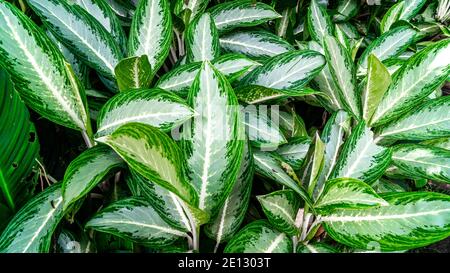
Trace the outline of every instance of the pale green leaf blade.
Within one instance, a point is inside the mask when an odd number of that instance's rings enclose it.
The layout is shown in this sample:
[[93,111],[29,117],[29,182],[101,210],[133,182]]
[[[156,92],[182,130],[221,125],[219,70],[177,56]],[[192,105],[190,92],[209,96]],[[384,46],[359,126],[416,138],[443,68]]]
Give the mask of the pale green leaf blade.
[[396,4],[392,5],[382,18],[380,25],[380,29],[381,33],[384,33],[388,31],[394,23],[398,21],[402,12],[405,2],[406,1],[401,1]]
[[333,25],[329,16],[325,8],[319,4],[318,4],[317,0],[312,0],[310,5],[308,9],[307,18],[307,23],[308,29],[313,39],[321,45],[325,36],[333,36],[334,31],[333,30]]
[[337,13],[333,16],[333,21],[338,22],[346,21],[353,17],[358,13],[359,7],[359,1],[357,0],[339,0],[338,3],[336,10]]
[[217,58],[220,54],[219,35],[217,29],[211,16],[209,13],[204,13],[190,23],[185,35],[186,47],[187,63],[196,62],[200,62]]
[[123,59],[116,65],[115,69],[115,73],[117,81],[118,86],[120,91],[125,91],[131,89],[144,88],[148,88],[150,85],[153,77],[154,71],[152,71],[150,64],[146,55],[143,55],[139,57],[131,57]]
[[288,143],[287,143],[279,147],[276,152],[283,160],[285,162],[291,166],[295,170],[299,170],[301,167],[305,159],[311,143],[311,139],[308,137],[296,137],[289,139]]

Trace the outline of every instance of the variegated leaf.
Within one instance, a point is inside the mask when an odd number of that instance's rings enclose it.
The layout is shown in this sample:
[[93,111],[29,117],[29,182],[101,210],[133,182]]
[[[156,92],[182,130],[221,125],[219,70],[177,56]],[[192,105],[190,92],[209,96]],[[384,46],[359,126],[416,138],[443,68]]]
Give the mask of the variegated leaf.
[[119,90],[122,91],[139,88],[146,88],[150,86],[154,71],[153,72],[150,64],[146,55],[143,55],[139,57],[131,57],[123,59],[119,62],[115,68],[115,73]]
[[301,167],[306,157],[309,147],[311,143],[311,139],[308,137],[297,137],[289,139],[288,143],[285,144],[279,147],[276,151],[277,154],[280,155],[284,162],[288,163],[294,170],[299,170]]
[[217,29],[211,16],[209,13],[205,13],[200,16],[192,21],[186,31],[185,37],[187,52],[187,63],[195,62],[199,62],[208,60],[212,60],[218,57],[220,54],[219,35]]
[[323,40],[326,36],[333,36],[334,31],[333,30],[333,25],[329,16],[325,8],[319,4],[317,0],[312,0],[310,5],[308,9],[307,17],[307,21],[308,29],[313,39],[320,44],[322,44]]

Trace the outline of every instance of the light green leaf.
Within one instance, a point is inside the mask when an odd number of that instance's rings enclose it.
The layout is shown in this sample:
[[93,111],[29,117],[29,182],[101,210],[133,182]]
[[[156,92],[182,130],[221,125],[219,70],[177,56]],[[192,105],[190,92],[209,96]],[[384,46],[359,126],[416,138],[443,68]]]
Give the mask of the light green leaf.
[[308,151],[306,158],[301,171],[302,175],[301,181],[308,187],[308,193],[313,196],[318,180],[323,168],[324,164],[324,152],[325,146],[324,144],[316,132]]
[[264,195],[257,196],[258,201],[259,201],[266,216],[271,225],[280,231],[293,236],[298,234],[299,230],[295,222],[296,216],[300,206],[300,200],[295,192],[291,190],[283,190]]
[[140,0],[133,16],[128,43],[128,56],[136,56],[147,55],[148,59],[153,71],[157,71],[161,67],[169,52],[172,38],[172,20],[170,10],[170,5],[168,0]]
[[424,141],[419,144],[421,144],[434,147],[442,148],[448,150],[450,150],[450,139],[449,137],[446,137],[442,138],[433,139],[425,141]]
[[311,139],[308,137],[297,137],[295,138],[289,139],[289,142],[279,147],[276,152],[279,156],[280,155],[284,162],[288,163],[294,170],[299,170],[301,167],[306,157],[309,147],[311,143]]
[[311,243],[310,242],[306,244],[299,244],[297,248],[296,253],[338,253],[338,251],[334,248],[324,243],[319,243],[317,242]]
[[330,211],[337,209],[357,209],[369,207],[385,206],[389,205],[386,201],[379,197],[373,189],[369,185],[358,179],[346,178],[336,178],[338,179],[333,179],[326,182],[323,192],[318,200],[316,201],[315,206],[316,210],[323,212]]
[[152,89],[141,89],[120,93],[107,101],[100,111],[97,118],[97,136],[100,137],[113,133],[118,127],[131,122],[137,122],[147,124],[158,128],[166,132],[180,125],[189,119],[194,115],[194,111],[187,105],[185,101],[173,94],[158,88]]
[[294,47],[286,41],[270,32],[261,30],[250,30],[248,31],[238,31],[227,34],[220,37],[220,45],[223,51],[243,54],[249,57],[259,58],[262,57],[272,57],[295,49]]
[[450,58],[447,57],[450,55],[450,39],[446,39],[429,46],[415,54],[394,75],[392,83],[386,92],[377,109],[372,117],[371,122],[371,126],[379,126],[398,118],[408,112],[419,104],[425,98],[444,82],[450,71]]
[[191,0],[187,1],[183,0],[175,0],[177,1],[175,5],[175,14],[179,15],[180,16],[181,15],[185,23],[188,23],[194,19],[198,14],[203,13],[207,6],[209,2],[209,0]]
[[97,20],[84,9],[77,5],[69,5],[66,1],[48,0],[27,0],[30,6],[39,16],[44,23],[50,30],[54,36],[64,44],[85,63],[107,78],[114,79],[114,68],[123,56],[122,51],[110,34]]
[[379,180],[372,185],[372,188],[378,193],[400,192],[405,192],[405,189],[401,186],[393,181],[391,181],[387,179],[380,178]]
[[150,64],[146,55],[143,55],[139,57],[131,57],[123,59],[119,62],[115,68],[115,73],[118,85],[120,91],[139,88],[146,88],[150,86],[153,77],[154,71],[152,71]]
[[182,169],[183,159],[182,154],[176,143],[164,133],[153,127],[145,124],[137,123],[128,123],[118,128],[110,135],[98,138],[97,141],[105,143],[111,147],[128,163],[129,167],[133,169],[151,181],[171,191],[190,204],[196,205],[197,201],[197,196],[193,188],[188,182],[184,180]]
[[86,130],[88,126],[88,115],[84,105],[85,98],[82,87],[76,79],[71,68],[65,62],[63,56],[41,29],[36,26],[30,19],[9,3],[0,2],[0,24],[5,27],[0,28],[0,64],[9,72],[17,90],[25,103],[36,112],[55,123],[77,130]]
[[439,98],[427,101],[412,112],[393,122],[382,128],[378,134],[377,139],[388,141],[391,140],[424,140],[442,137],[450,137],[450,96],[444,96]]
[[376,109],[382,98],[384,94],[388,88],[391,82],[391,77],[388,70],[386,68],[374,54],[370,54],[368,58],[368,68],[367,77],[362,84],[362,89],[361,93],[362,101],[362,105],[363,119],[368,122]]
[[255,2],[251,0],[238,0],[234,1],[231,1],[219,4],[209,10],[218,30],[221,32],[225,32],[240,27],[248,27],[255,26],[280,17],[280,15],[269,5],[259,2]]
[[227,245],[223,253],[291,253],[293,247],[291,238],[287,234],[279,232],[273,229],[267,221],[263,220],[259,220],[251,223],[244,227],[240,232],[235,235]]
[[299,116],[296,112],[294,108],[292,108],[287,111],[278,111],[280,126],[284,134],[287,138],[303,137],[307,137],[309,136],[304,122],[300,115]]
[[155,247],[159,247],[169,245],[181,237],[187,237],[186,233],[171,226],[161,218],[152,205],[140,198],[134,197],[114,202],[106,208],[101,211],[92,218],[86,224],[85,228],[91,228],[97,231],[109,233],[122,238],[138,243]]
[[361,116],[361,103],[358,97],[356,86],[356,81],[355,68],[349,52],[343,47],[343,45],[332,36],[326,36],[324,39],[324,48],[329,70],[330,70],[333,79],[339,95],[339,101],[349,113],[352,113],[358,120]]
[[308,9],[307,18],[307,24],[309,32],[314,40],[320,44],[322,44],[323,40],[326,36],[333,36],[334,31],[333,30],[333,25],[329,16],[325,8],[318,4],[317,0],[312,0],[310,5]]
[[32,198],[17,212],[1,235],[0,238],[0,253],[28,253],[49,252],[51,243],[52,235],[56,228],[59,222],[63,218],[62,207],[61,182],[46,189]]
[[382,197],[391,205],[372,208],[353,210],[344,209],[338,210],[327,216],[320,217],[326,231],[334,240],[351,247],[359,249],[374,249],[377,251],[393,251],[406,250],[428,245],[443,239],[450,235],[450,197],[443,194],[428,192],[408,192],[404,193],[395,193],[383,194]]
[[217,29],[211,16],[209,13],[205,13],[200,16],[192,21],[186,31],[185,37],[186,45],[187,63],[195,62],[199,62],[208,60],[212,60],[218,57],[220,53],[219,37]]
[[340,155],[332,172],[329,178],[337,178],[341,177],[354,178],[361,180],[369,184],[371,184],[381,177],[386,169],[390,165],[392,151],[388,148],[386,148],[376,145],[373,139],[373,132],[366,126],[364,121],[361,121],[352,131],[351,135],[345,142],[342,148]]
[[404,0],[404,4],[399,19],[402,20],[408,21],[417,15],[427,1],[428,0]]
[[184,125],[181,146],[187,160],[188,176],[199,197],[199,208],[214,216],[231,191],[239,170],[243,149],[243,127],[240,122],[240,114],[237,99],[229,83],[224,76],[207,61],[202,66],[196,78],[193,83],[188,96],[188,103],[197,114],[191,122]]
[[240,83],[242,86],[247,85],[256,85],[281,90],[295,90],[300,89],[306,85],[314,76],[318,74],[325,64],[325,58],[319,53],[314,51],[307,50],[303,51],[292,51],[273,57],[261,66],[257,67],[243,78]]
[[87,195],[95,186],[106,179],[111,175],[121,168],[125,167],[122,159],[110,148],[104,145],[97,145],[85,151],[72,161],[67,168],[65,173],[62,187],[63,205],[63,209],[66,210],[71,204]]
[[422,178],[434,180],[446,183],[450,183],[450,151],[445,149],[414,144],[405,144],[401,145],[395,146],[392,157],[393,163],[396,166],[409,177],[414,178]]
[[358,12],[359,8],[359,1],[357,0],[339,0],[338,5],[336,10],[337,12],[333,17],[333,21],[338,22],[346,21],[350,19],[355,16]]
[[248,104],[260,104],[266,102],[270,102],[274,101],[281,100],[291,97],[301,97],[313,95],[319,95],[322,93],[306,87],[295,90],[279,90],[262,86],[254,85],[247,85],[245,86],[239,86],[234,89],[236,95],[239,100]]
[[393,5],[392,5],[383,17],[380,24],[380,29],[381,33],[386,33],[384,32],[390,31],[389,30],[393,24],[399,20],[405,3],[405,1],[401,1],[397,3]]

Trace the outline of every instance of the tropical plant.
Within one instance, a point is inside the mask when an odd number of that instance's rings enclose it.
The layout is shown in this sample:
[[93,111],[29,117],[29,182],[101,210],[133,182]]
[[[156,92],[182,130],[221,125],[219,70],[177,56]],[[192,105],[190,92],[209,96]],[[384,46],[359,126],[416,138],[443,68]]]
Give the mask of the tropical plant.
[[447,238],[450,234],[450,102],[448,84],[450,73],[449,0],[384,1],[377,4],[356,0],[336,1],[172,0],[42,0],[0,1],[0,252],[224,252],[231,253],[390,252],[407,251],[427,246]]

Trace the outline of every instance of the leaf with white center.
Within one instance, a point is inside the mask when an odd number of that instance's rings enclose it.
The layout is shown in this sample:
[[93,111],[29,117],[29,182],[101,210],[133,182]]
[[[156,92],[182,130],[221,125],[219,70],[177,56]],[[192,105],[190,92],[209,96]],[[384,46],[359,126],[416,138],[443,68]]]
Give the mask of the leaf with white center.
[[[187,96],[187,94],[201,66],[200,62],[194,63],[181,65],[165,74],[160,78],[156,84],[156,86],[165,90],[174,92],[183,97]],[[225,75],[230,82],[234,81],[245,73],[250,69],[260,65],[260,64],[240,54],[234,54],[225,54],[212,61],[213,65],[224,75]]]
[[356,15],[358,13],[359,9],[359,5],[360,5],[358,0],[339,0],[338,5],[336,11],[337,12],[333,17],[333,21],[338,22],[346,21],[350,19]]
[[390,148],[386,148],[376,145],[373,139],[373,132],[366,126],[364,121],[362,121],[353,129],[351,134],[344,144],[342,150],[334,168],[329,178],[337,178],[342,177],[359,179],[369,184],[374,183],[378,178],[382,176],[384,172],[391,162],[391,156],[392,152]]
[[147,124],[158,128],[163,131],[167,132],[188,120],[194,115],[194,111],[188,106],[184,100],[169,92],[158,88],[152,89],[143,89],[135,90],[119,93],[107,101],[101,109],[97,118],[97,137],[109,135],[122,125],[133,122],[137,122]]
[[9,73],[16,89],[25,103],[36,112],[55,123],[77,130],[87,130],[88,125],[88,115],[84,105],[85,97],[81,84],[76,80],[72,70],[65,61],[63,56],[41,29],[36,26],[31,20],[16,8],[7,2],[0,2],[0,9],[0,57],[0,63]]
[[198,16],[196,15],[203,13],[209,3],[209,0],[188,0],[190,1],[182,0],[176,0],[176,3],[174,9],[174,13],[178,16],[180,16],[183,21],[187,24],[195,18]]
[[261,104],[265,102],[276,102],[276,101],[294,97],[301,97],[313,95],[321,95],[321,92],[312,89],[307,87],[296,90],[279,90],[256,85],[248,85],[244,86],[239,86],[234,89],[236,95],[239,100],[248,104]]
[[294,170],[299,170],[301,167],[305,159],[311,143],[311,139],[308,137],[297,137],[289,140],[289,142],[279,147],[276,151],[277,154],[280,155],[284,162],[288,163]]
[[334,31],[333,30],[333,25],[329,16],[325,8],[318,3],[317,0],[312,0],[307,13],[307,24],[309,32],[314,40],[322,45],[323,39],[327,36],[333,36]]
[[399,20],[403,20],[408,21],[417,15],[424,5],[426,4],[427,0],[404,0],[404,4],[402,10],[400,14]]
[[209,13],[205,13],[200,16],[192,21],[187,29],[185,35],[187,63],[195,62],[199,62],[208,60],[212,60],[216,58],[220,55],[220,51],[219,36],[217,29]]
[[248,106],[242,109],[242,121],[243,123],[250,142],[252,146],[257,147],[263,149],[270,149],[274,150],[281,144],[287,143],[287,141],[282,133],[279,128],[277,120],[273,120],[274,116],[268,111],[267,107],[256,107]]
[[255,171],[259,174],[293,190],[308,204],[312,207],[312,203],[311,199],[306,192],[299,183],[286,173],[282,166],[282,162],[272,154],[265,152],[258,151],[254,151],[253,155],[255,166]]
[[154,71],[158,71],[164,62],[169,52],[172,39],[172,20],[170,10],[170,5],[168,0],[140,0],[133,16],[128,43],[128,56],[136,56],[147,55],[150,64]]
[[149,246],[158,247],[169,245],[181,237],[187,237],[187,233],[174,227],[169,224],[160,216],[152,205],[141,198],[135,197],[120,200],[113,203],[101,211],[88,221],[85,227],[93,229],[97,231],[111,234],[141,244]]
[[362,89],[361,93],[362,101],[362,105],[363,119],[368,122],[376,109],[382,98],[387,89],[388,89],[391,82],[391,76],[386,68],[374,54],[370,54],[368,60],[368,66],[367,77],[362,83]]
[[46,189],[28,201],[15,215],[10,221],[8,225],[0,236],[0,253],[45,253],[50,251],[52,235],[56,228],[59,222],[63,217],[62,207],[61,182]]
[[206,235],[215,240],[217,244],[216,247],[222,242],[227,241],[238,231],[243,221],[249,205],[254,171],[253,158],[252,151],[247,143],[244,147],[243,157],[237,179],[230,194],[223,204],[216,217],[212,220],[210,224],[206,225],[204,229]]
[[305,161],[300,172],[302,175],[301,180],[308,189],[308,193],[313,197],[316,186],[324,165],[324,159],[325,145],[320,138],[316,132],[310,146],[306,156]]
[[331,36],[326,36],[324,39],[324,49],[328,67],[330,71],[339,95],[339,101],[348,112],[353,114],[358,120],[361,116],[361,103],[357,93],[355,67],[353,61],[349,53],[340,42]]
[[379,126],[398,118],[411,110],[422,102],[425,98],[439,87],[446,79],[450,71],[450,43],[450,39],[446,39],[435,43],[418,52],[412,57],[394,74],[392,83],[389,87],[371,119],[371,126]]
[[296,250],[296,253],[338,253],[338,250],[331,246],[324,243],[314,242],[312,243],[310,242],[306,244],[299,244]]
[[308,137],[308,133],[304,121],[298,113],[297,114],[295,110],[296,109],[292,108],[290,110],[286,111],[279,111],[277,112],[279,116],[280,126],[284,134],[287,138],[304,137]]
[[339,153],[344,142],[344,137],[348,135],[351,127],[351,118],[345,111],[341,110],[334,113],[328,120],[323,130],[321,135],[321,139],[325,145],[324,154],[324,160],[323,167],[318,179],[316,187],[314,191],[314,195],[315,197],[319,196],[323,190],[324,184],[328,179],[339,157]]
[[417,33],[416,31],[408,26],[401,26],[393,29],[383,34],[372,42],[366,49],[362,54],[359,59],[358,66],[358,74],[365,74],[368,66],[368,59],[371,54],[375,55],[381,62],[388,60],[391,58],[396,57],[414,43]]
[[81,154],[70,163],[65,172],[62,188],[63,202],[63,209],[66,210],[71,204],[87,195],[96,185],[108,178],[125,165],[122,159],[110,148],[104,145],[98,145],[87,150]]
[[249,57],[257,58],[264,57],[272,57],[295,49],[294,47],[286,41],[279,37],[267,31],[259,30],[248,30],[246,31],[238,31],[227,34],[220,37],[220,47],[226,52],[230,52],[243,54]]
[[442,148],[413,144],[402,144],[394,147],[394,151],[392,156],[393,164],[409,177],[414,178],[423,178],[433,180],[450,184],[450,151]]
[[[326,106],[334,111],[344,108],[341,104],[339,96],[336,85],[334,81],[329,68],[327,64],[323,68],[316,76],[311,82],[316,86],[316,89],[326,94],[328,99],[318,96],[319,101]],[[309,49],[314,50],[321,53],[321,54],[325,54],[323,49],[321,45],[314,41],[310,41],[308,44]]]
[[152,206],[163,219],[172,226],[183,231],[191,231],[191,225],[188,217],[185,211],[186,208],[194,216],[197,227],[205,223],[209,220],[209,215],[200,210],[186,204],[181,200],[173,193],[155,183],[146,179],[134,170],[130,170],[130,173],[126,176],[125,180],[133,195],[134,196],[140,196],[152,204]]
[[259,220],[251,223],[246,226],[233,237],[227,245],[223,253],[291,253],[293,247],[291,238],[287,234],[274,230],[266,220]]
[[357,209],[370,207],[385,206],[389,205],[386,201],[381,198],[369,185],[360,180],[349,178],[336,178],[326,182],[323,192],[315,204],[315,209],[319,212],[324,213],[338,209]]
[[238,102],[229,83],[224,76],[207,61],[202,66],[189,92],[188,103],[197,114],[191,122],[184,125],[181,146],[187,161],[187,174],[199,197],[199,208],[213,215],[216,214],[232,189],[234,183],[238,173],[243,151],[243,128],[240,117]]
[[372,188],[378,193],[400,192],[405,192],[405,189],[401,186],[393,181],[391,181],[387,179],[380,178],[379,180],[372,185]]
[[82,7],[98,21],[112,36],[120,47],[123,53],[126,53],[126,46],[127,42],[125,34],[120,21],[109,4],[104,0],[72,0],[77,4]]
[[190,204],[197,205],[197,194],[190,184],[184,179],[183,172],[183,158],[182,153],[177,145],[168,135],[153,127],[145,124],[137,123],[128,123],[118,128],[110,135],[98,138],[95,140],[105,143],[114,149],[127,163],[130,167],[151,181],[171,191]]
[[243,78],[240,83],[241,86],[248,85],[256,85],[281,90],[295,90],[300,89],[306,85],[311,79],[321,71],[325,64],[325,58],[319,53],[315,51],[306,50],[302,51],[292,51],[271,58],[261,66],[257,67]]
[[430,100],[426,102],[408,114],[382,128],[378,134],[378,139],[383,140],[422,140],[433,139],[443,137],[450,137],[450,96],[444,96],[439,98]]
[[380,23],[380,29],[381,33],[384,33],[388,31],[394,23],[398,21],[399,19],[405,3],[404,1],[401,1],[396,4],[392,5],[383,17]]
[[143,55],[139,57],[131,57],[123,59],[119,62],[115,68],[115,73],[119,90],[122,91],[139,88],[146,88],[150,86],[154,71],[152,71],[150,64],[146,55]]
[[118,62],[122,59],[123,54],[120,48],[110,34],[96,19],[80,6],[76,5],[71,5],[64,1],[52,0],[27,0],[30,6],[39,16],[55,37],[65,45],[85,63],[107,78],[114,79],[114,68]]
[[446,238],[450,235],[450,197],[443,194],[428,192],[407,192],[403,193],[390,193],[380,195],[391,205],[364,209],[353,210],[345,209],[337,210],[329,215],[321,217],[321,221],[329,236],[338,242],[357,249],[373,249],[375,246],[378,251],[396,251],[422,247]]
[[268,219],[271,225],[280,231],[293,236],[298,234],[299,230],[296,226],[295,221],[296,216],[300,206],[300,200],[295,192],[291,190],[283,190],[279,191],[273,192],[269,194],[257,196],[257,198],[261,205],[264,213]]
[[267,22],[274,19],[280,18],[280,15],[269,5],[259,2],[255,2],[251,0],[237,0],[218,4],[209,10],[218,30],[221,32],[229,31],[236,28],[256,26]]

